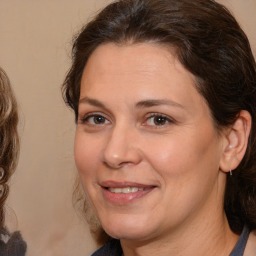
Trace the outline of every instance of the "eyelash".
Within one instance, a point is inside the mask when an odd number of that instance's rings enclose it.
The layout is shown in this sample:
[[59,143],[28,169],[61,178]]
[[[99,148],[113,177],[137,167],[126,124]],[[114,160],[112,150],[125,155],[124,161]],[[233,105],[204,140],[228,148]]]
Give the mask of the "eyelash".
[[[145,120],[142,125],[151,127],[160,128],[165,126],[171,123],[175,123],[175,120],[163,114],[157,113],[150,113],[146,116]],[[87,124],[93,126],[97,126],[104,125],[110,123],[110,121],[103,115],[99,113],[90,113],[80,119],[81,124]],[[156,118],[160,118],[162,119],[164,123],[162,125],[161,123],[157,124],[154,122],[157,120],[153,120]],[[148,125],[147,123],[151,118],[154,123],[155,124],[150,124]],[[103,122],[99,121],[99,123],[95,122],[96,120],[96,118],[101,118]],[[94,123],[90,123],[90,119],[93,118]]]

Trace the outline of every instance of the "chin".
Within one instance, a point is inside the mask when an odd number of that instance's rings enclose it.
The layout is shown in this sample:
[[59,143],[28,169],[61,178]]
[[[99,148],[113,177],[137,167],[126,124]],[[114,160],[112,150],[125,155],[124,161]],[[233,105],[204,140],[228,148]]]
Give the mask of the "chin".
[[149,223],[135,218],[131,218],[125,219],[120,217],[116,217],[111,222],[110,220],[106,221],[101,221],[102,226],[106,233],[112,237],[117,239],[134,240],[142,240],[146,238],[150,234],[152,234],[151,229],[153,228],[149,226],[150,221]]
[[105,232],[112,237],[116,239],[125,240],[138,240],[136,241],[145,240],[147,237],[147,232],[144,231],[146,230],[131,230],[130,228],[126,230],[120,230],[120,227],[119,230],[109,229],[105,229]]

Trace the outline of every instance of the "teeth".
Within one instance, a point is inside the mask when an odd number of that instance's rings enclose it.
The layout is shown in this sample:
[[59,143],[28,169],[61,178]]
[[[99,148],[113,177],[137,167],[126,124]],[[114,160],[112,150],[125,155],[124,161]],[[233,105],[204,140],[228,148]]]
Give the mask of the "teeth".
[[114,193],[134,193],[138,191],[143,191],[143,188],[133,187],[126,187],[124,188],[108,188],[108,190]]

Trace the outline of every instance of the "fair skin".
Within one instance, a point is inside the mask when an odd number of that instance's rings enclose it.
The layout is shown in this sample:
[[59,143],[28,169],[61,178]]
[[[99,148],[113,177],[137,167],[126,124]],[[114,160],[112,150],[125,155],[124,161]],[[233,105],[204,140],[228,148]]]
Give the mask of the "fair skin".
[[78,120],[75,143],[75,160],[86,196],[96,213],[104,229],[111,236],[120,239],[125,256],[136,255],[207,255],[210,250],[212,255],[229,255],[238,238],[230,229],[223,208],[223,200],[227,172],[238,165],[245,151],[250,125],[248,112],[242,111],[235,126],[220,133],[216,130],[207,104],[195,88],[195,77],[183,67],[170,50],[158,45],[146,43],[121,46],[109,43],[100,46],[93,52],[84,70],[81,85]]

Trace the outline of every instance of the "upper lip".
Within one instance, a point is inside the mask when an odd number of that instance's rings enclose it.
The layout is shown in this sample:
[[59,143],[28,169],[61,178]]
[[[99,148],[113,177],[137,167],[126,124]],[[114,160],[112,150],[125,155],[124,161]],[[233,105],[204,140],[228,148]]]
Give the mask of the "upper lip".
[[107,188],[120,188],[131,187],[144,188],[155,187],[155,185],[151,185],[143,184],[135,182],[125,181],[120,181],[122,182],[109,180],[108,181],[104,181],[100,183],[101,186]]

